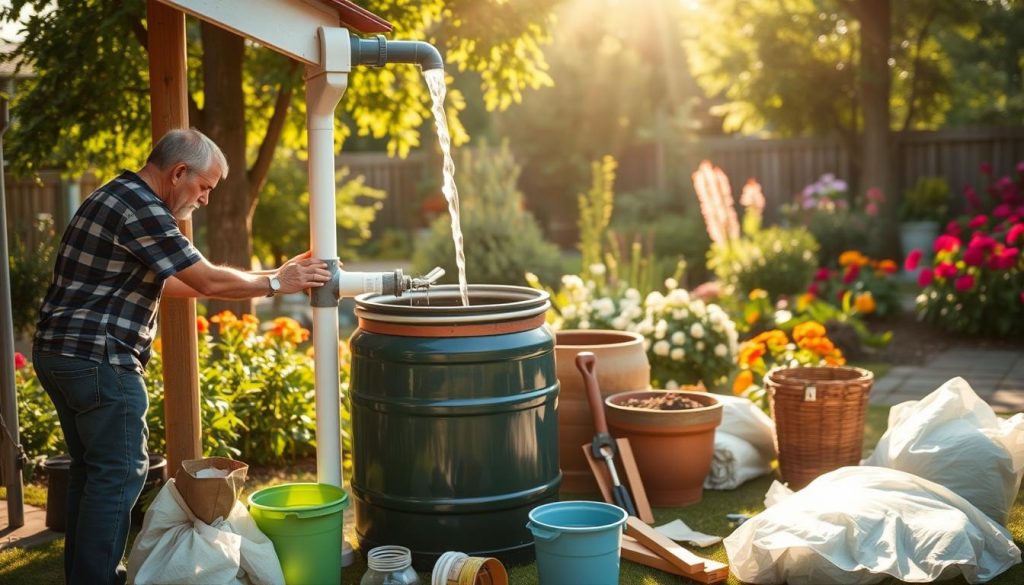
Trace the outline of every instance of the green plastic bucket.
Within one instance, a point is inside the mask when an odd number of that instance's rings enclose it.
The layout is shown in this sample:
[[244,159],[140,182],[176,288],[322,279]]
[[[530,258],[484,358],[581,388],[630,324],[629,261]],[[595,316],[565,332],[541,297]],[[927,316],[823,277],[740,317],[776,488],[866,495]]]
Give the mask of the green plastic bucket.
[[363,551],[384,545],[400,545],[412,550],[414,567],[428,571],[445,551],[460,551],[475,557],[496,557],[508,566],[533,561],[533,537],[525,527],[530,509],[557,499],[560,482],[557,404],[559,387],[556,375],[553,332],[545,325],[545,314],[550,305],[547,293],[523,287],[495,285],[469,285],[470,306],[461,306],[457,286],[444,285],[396,296],[363,294],[356,299],[359,328],[350,339],[353,467],[351,486],[357,536]]
[[337,585],[341,579],[341,562],[343,511],[348,505],[348,494],[339,487],[316,483],[292,483],[279,485],[259,490],[249,496],[249,510],[258,527],[272,541],[283,571],[286,583],[290,585]]

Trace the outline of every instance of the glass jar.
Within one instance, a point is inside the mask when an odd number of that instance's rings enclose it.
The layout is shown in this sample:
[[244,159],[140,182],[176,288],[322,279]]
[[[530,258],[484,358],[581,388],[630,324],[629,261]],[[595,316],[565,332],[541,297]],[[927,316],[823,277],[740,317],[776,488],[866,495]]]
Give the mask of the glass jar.
[[360,581],[360,585],[420,585],[420,580],[418,575],[412,567],[412,559],[411,552],[408,548],[400,546],[381,546],[370,550],[367,556],[367,560],[369,568]]

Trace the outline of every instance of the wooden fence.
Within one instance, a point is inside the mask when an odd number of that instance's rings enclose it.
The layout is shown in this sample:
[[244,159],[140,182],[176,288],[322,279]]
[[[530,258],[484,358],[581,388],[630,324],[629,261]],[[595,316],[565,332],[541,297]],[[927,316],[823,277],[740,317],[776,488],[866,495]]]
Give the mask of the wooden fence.
[[[671,170],[685,179],[676,183],[682,197],[692,198],[692,187],[686,179],[701,159],[708,159],[728,173],[737,194],[748,177],[756,178],[762,185],[767,200],[768,220],[776,219],[778,207],[827,172],[847,180],[855,178],[851,153],[837,140],[819,139],[792,139],[716,138],[702,140],[686,147],[683,153],[673,159],[655,145],[638,147],[621,157],[617,190],[623,192],[644,189],[674,189],[667,176]],[[981,188],[985,181],[979,169],[982,163],[989,162],[997,174],[1013,173],[1017,162],[1024,160],[1024,127],[986,127],[893,133],[893,199],[923,176],[944,177],[957,197],[968,184]],[[363,176],[366,184],[385,191],[387,196],[374,227],[376,233],[388,228],[411,230],[423,225],[422,203],[426,195],[438,191],[440,163],[431,151],[416,151],[405,159],[389,158],[385,153],[345,153],[338,157],[337,166],[350,168],[350,176]],[[8,178],[6,183],[9,232],[13,235],[27,233],[26,227],[41,213],[50,213],[61,228],[67,217],[67,184],[54,172],[43,172],[39,181],[13,180]],[[88,195],[98,184],[92,176],[80,180],[82,196]],[[527,193],[528,197],[545,196]]]

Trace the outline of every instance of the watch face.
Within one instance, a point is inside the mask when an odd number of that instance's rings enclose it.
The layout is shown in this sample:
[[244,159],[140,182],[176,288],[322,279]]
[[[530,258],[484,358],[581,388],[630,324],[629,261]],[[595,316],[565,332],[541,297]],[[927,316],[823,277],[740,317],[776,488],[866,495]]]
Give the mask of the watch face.
[[275,292],[279,290],[281,286],[280,283],[279,279],[275,277],[271,277],[270,280],[270,285],[271,289]]

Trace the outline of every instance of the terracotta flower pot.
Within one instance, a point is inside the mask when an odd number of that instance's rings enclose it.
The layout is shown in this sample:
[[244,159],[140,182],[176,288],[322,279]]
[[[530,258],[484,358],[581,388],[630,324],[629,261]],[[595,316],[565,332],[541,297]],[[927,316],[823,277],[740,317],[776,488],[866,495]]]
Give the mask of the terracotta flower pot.
[[674,391],[705,406],[684,410],[658,410],[627,407],[622,404],[631,398],[644,399],[667,393],[662,390],[650,390],[619,393],[605,398],[607,420],[611,434],[618,438],[629,438],[649,501],[653,506],[683,506],[700,502],[702,495],[704,481],[710,469],[714,448],[715,429],[721,423],[723,406],[714,395],[704,392]]
[[592,351],[596,357],[596,372],[600,389],[604,396],[629,390],[642,390],[650,387],[650,369],[643,343],[644,337],[637,333],[608,330],[565,330],[556,332],[556,373],[560,383],[558,414],[560,464],[563,475],[561,493],[580,493],[597,492],[598,488],[580,448],[590,442],[595,432],[582,378],[575,364],[576,354],[582,351]]

